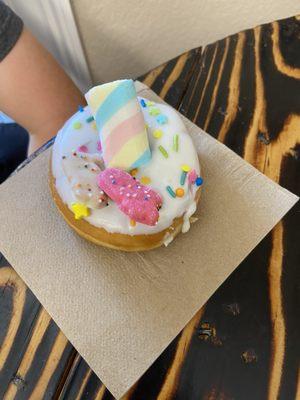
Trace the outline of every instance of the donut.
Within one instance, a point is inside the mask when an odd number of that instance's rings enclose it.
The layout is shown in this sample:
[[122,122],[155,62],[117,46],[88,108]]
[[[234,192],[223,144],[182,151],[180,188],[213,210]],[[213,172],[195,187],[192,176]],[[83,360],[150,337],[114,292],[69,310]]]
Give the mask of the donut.
[[[52,150],[50,169],[50,188],[56,206],[67,223],[81,236],[87,240],[102,246],[125,251],[140,251],[149,250],[162,245],[168,246],[178,233],[188,231],[199,200],[202,181],[200,167],[197,152],[183,122],[176,111],[168,105],[156,103],[132,93],[133,82],[128,80],[114,82],[95,94],[102,101],[98,115],[92,102],[87,95],[88,105],[80,108],[64,125],[57,134]],[[113,102],[103,101],[104,98],[116,92]],[[105,118],[104,111],[110,116]]]

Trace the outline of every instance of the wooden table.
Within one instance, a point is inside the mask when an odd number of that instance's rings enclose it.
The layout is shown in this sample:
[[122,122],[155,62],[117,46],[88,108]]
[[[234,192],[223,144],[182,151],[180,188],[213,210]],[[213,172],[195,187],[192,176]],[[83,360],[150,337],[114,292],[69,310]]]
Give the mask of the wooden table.
[[[300,247],[299,226],[300,212],[298,203],[288,214],[241,264],[124,398],[140,400],[178,400],[221,399],[225,400],[300,399],[300,383],[297,377],[299,357],[299,275]],[[189,51],[146,74],[141,80],[182,113],[229,147],[269,177],[295,193],[300,194],[300,18],[291,18],[239,33],[202,48]],[[0,266],[0,399],[113,399],[110,394],[76,351],[6,260],[1,258]]]

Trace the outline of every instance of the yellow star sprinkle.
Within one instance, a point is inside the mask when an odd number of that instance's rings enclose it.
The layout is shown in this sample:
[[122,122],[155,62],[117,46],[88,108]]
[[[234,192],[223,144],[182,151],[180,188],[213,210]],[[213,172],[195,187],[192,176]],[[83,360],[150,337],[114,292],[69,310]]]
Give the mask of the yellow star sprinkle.
[[75,218],[77,220],[82,219],[80,218],[87,217],[89,214],[89,210],[87,206],[83,204],[79,203],[72,203],[71,207],[73,212],[74,212]]

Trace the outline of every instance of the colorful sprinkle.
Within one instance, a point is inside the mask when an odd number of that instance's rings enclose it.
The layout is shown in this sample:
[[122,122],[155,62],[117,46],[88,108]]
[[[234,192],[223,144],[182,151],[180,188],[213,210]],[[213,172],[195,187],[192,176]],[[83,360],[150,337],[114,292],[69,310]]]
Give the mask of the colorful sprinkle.
[[145,99],[141,99],[140,103],[143,108],[146,108],[147,106],[144,100]]
[[145,185],[147,185],[151,183],[151,179],[150,178],[146,176],[142,176],[140,179],[140,182]]
[[160,114],[162,112],[156,107],[153,107],[149,108],[149,114],[152,116],[156,116]]
[[158,139],[162,137],[163,133],[162,130],[158,129],[157,129],[153,131],[153,134],[154,138]]
[[173,150],[177,152],[178,152],[179,142],[179,135],[177,134],[173,136]]
[[78,220],[89,215],[89,210],[87,206],[83,204],[79,203],[72,203],[71,208],[75,216],[75,219]]
[[137,175],[138,171],[138,170],[136,167],[134,170],[133,168],[130,172],[130,175],[134,177],[135,176]]
[[194,184],[197,178],[197,174],[195,170],[194,169],[192,170],[188,173],[188,181],[190,184]]
[[184,189],[182,188],[177,188],[175,192],[177,197],[183,197],[185,193]]
[[84,107],[81,105],[78,106],[78,111],[81,112],[85,111],[84,110]]
[[198,187],[202,185],[203,183],[203,178],[199,177],[198,177],[195,182],[195,183]]
[[94,121],[94,117],[93,116],[89,116],[86,120],[87,123],[92,123],[90,122]]
[[88,151],[88,147],[86,145],[82,145],[78,147],[77,151],[87,153]]
[[130,219],[130,226],[135,227],[136,225],[136,221],[132,219]]
[[82,126],[82,124],[78,121],[77,121],[73,123],[73,128],[76,129],[80,129]]
[[91,124],[92,128],[97,131],[97,127],[95,122],[94,120]]
[[97,142],[97,151],[101,152],[102,151],[102,147],[101,142],[99,139]]
[[190,166],[189,166],[186,164],[185,164],[181,166],[182,171],[186,172],[186,173],[190,171],[191,170]]
[[154,106],[155,103],[152,101],[147,100],[146,103],[146,104],[148,107],[153,106]]
[[166,189],[171,196],[171,197],[176,198],[176,194],[170,186],[167,186]]
[[183,186],[184,185],[186,180],[187,172],[183,171],[182,172],[180,179],[180,184]]
[[162,154],[165,158],[168,158],[168,153],[164,147],[160,145],[158,148]]
[[167,123],[168,119],[167,116],[166,116],[162,114],[160,114],[156,119],[157,122],[162,125],[163,124]]

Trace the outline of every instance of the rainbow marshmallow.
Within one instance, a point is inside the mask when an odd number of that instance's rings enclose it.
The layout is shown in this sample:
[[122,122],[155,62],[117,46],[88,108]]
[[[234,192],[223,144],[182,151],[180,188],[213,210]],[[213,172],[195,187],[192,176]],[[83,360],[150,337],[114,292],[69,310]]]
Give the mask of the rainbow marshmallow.
[[97,128],[100,133],[100,139],[102,144],[103,156],[104,161],[107,168],[115,167],[125,170],[130,170],[138,167],[148,162],[151,158],[151,154],[145,122],[137,96],[133,81],[131,80],[119,80],[94,87],[87,92],[85,96],[95,120]]

